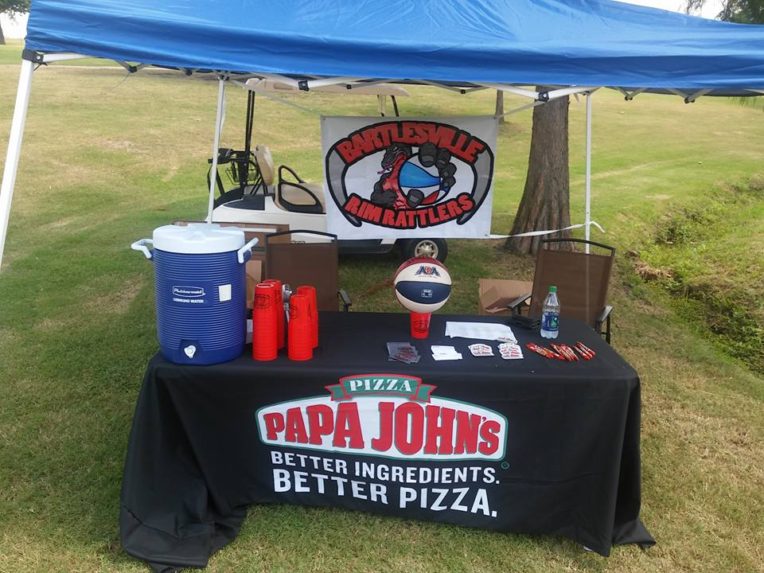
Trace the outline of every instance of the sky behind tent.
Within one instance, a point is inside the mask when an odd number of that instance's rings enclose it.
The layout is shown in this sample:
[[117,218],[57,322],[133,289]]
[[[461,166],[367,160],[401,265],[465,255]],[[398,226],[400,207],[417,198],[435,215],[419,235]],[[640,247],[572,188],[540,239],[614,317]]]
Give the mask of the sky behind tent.
[[[25,13],[12,18],[3,13],[0,17],[0,22],[6,38],[17,39],[25,37],[28,17]],[[671,11],[683,12],[686,4],[685,0],[617,0],[634,4],[659,8]],[[703,8],[701,13],[697,15],[707,18],[713,18],[721,11],[721,0],[707,0]]]
[[[685,12],[686,0],[616,0],[623,2],[678,12]],[[722,4],[721,0],[706,0],[701,12],[695,15],[713,19],[721,10]]]

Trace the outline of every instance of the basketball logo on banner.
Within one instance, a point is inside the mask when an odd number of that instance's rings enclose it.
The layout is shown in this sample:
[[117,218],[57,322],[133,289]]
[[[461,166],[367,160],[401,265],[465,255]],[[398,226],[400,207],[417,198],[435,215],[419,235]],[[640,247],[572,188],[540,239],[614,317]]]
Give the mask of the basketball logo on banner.
[[496,120],[492,117],[470,117],[440,121],[430,119],[324,118],[323,131],[326,181],[331,200],[327,206],[328,230],[344,238],[406,236],[478,237],[490,234],[491,197],[496,136]]

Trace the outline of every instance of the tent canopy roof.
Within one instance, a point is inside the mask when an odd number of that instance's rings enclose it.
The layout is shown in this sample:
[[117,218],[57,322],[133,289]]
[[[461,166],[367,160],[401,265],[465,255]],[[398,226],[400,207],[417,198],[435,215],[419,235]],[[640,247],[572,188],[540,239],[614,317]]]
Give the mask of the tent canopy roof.
[[70,52],[128,62],[176,68],[233,72],[489,84],[541,85],[696,90],[715,90],[728,94],[764,89],[764,26],[730,24],[604,0],[100,0],[33,0],[25,48],[41,53]]

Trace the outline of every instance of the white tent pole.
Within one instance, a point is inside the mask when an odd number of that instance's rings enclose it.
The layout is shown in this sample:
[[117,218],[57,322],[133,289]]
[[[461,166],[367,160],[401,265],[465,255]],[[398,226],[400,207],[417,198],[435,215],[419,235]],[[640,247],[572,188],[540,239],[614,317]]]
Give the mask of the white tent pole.
[[[588,242],[590,238],[591,206],[591,152],[592,118],[591,93],[586,93],[586,156],[585,179],[585,238]],[[589,246],[587,243],[586,248],[586,253],[589,253]]]
[[23,137],[24,128],[28,107],[32,76],[34,69],[34,62],[27,60],[22,60],[16,100],[12,121],[2,182],[0,189],[0,268],[1,268],[12,200]]
[[212,162],[210,174],[210,181],[207,223],[211,223],[213,214],[216,187],[219,146],[222,129],[225,103],[225,78],[221,76],[219,83],[216,120],[212,156]]

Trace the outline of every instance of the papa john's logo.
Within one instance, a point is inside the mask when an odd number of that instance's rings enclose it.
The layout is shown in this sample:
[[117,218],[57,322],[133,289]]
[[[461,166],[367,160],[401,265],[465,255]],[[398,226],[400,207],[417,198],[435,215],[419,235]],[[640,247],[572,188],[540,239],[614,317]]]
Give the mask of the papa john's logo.
[[492,410],[461,401],[430,396],[437,387],[423,383],[419,377],[395,374],[360,374],[341,378],[338,383],[326,387],[329,394],[270,405],[257,410],[256,417],[260,440],[269,445],[414,460],[502,460],[505,456],[508,422],[504,416]]
[[[333,144],[326,156],[325,169],[329,191],[338,208],[349,222],[359,228],[363,223],[401,230],[432,227],[453,221],[460,225],[466,223],[479,209],[489,192],[492,180],[494,157],[490,146],[481,139],[464,130],[449,124],[431,121],[402,120],[383,122],[364,127]],[[375,181],[367,175],[373,170],[379,178]]]

